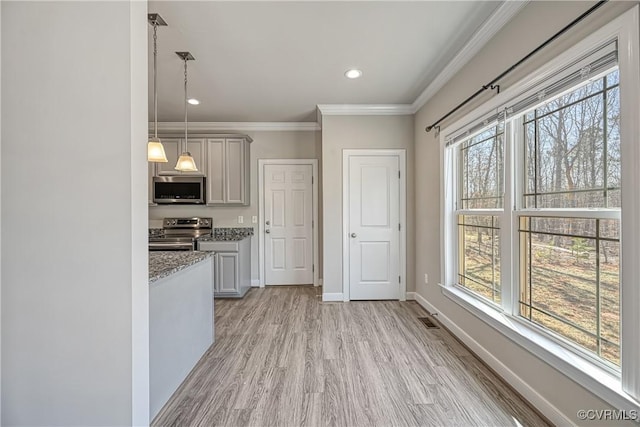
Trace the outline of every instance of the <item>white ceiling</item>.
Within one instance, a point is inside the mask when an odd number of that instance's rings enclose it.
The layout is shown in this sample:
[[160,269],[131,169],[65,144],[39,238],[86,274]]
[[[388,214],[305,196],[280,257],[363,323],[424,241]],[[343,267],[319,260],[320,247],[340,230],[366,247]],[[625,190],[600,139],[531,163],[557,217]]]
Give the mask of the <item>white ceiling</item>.
[[[287,122],[316,121],[316,104],[410,104],[415,100],[502,2],[498,1],[357,1],[346,2],[326,1],[245,2],[195,1],[149,1],[148,11],[161,14],[169,26],[159,28],[158,89],[159,121],[179,122],[184,119],[183,63],[174,51],[190,51],[196,60],[189,62],[189,95],[202,101],[199,106],[189,106],[189,122]],[[149,25],[149,112],[152,119],[152,65],[152,27]],[[354,66],[365,73],[357,80],[346,79],[343,73]]]

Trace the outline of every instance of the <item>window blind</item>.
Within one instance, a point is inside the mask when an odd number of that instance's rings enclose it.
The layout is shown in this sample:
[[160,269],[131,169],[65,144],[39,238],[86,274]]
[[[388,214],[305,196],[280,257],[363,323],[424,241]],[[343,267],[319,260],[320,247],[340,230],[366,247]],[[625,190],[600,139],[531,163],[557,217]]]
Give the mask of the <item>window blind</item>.
[[528,88],[498,108],[473,120],[445,137],[447,147],[455,145],[482,132],[489,127],[494,126],[501,120],[505,120],[525,112],[577,86],[582,82],[586,82],[616,66],[618,62],[618,53],[617,40],[612,40],[595,48],[585,55],[554,73],[552,79],[547,79]]
[[554,78],[552,82],[547,81],[532,88],[527,90],[522,94],[511,101],[504,107],[508,117],[511,117],[532,109],[536,106],[560,95],[567,91],[572,89],[584,82],[586,82],[616,66],[618,62],[618,57],[617,40],[614,40],[593,50],[592,52],[573,63],[554,73]]
[[472,137],[481,133],[485,130],[496,125],[500,121],[506,117],[504,111],[501,111],[492,113],[474,121],[470,124],[451,134],[446,139],[446,146],[456,145]]

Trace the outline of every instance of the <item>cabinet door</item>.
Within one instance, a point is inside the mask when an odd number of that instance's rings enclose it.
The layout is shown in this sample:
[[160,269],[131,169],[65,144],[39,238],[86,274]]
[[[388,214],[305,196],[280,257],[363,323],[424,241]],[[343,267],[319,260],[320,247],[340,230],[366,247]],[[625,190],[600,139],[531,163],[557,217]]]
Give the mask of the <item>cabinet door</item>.
[[[205,144],[205,139],[194,138],[194,139],[188,138],[188,144],[187,151],[190,152],[195,162],[198,171],[194,172],[179,172],[174,170],[174,174],[175,173],[186,175],[197,175],[199,176],[206,175],[206,167]],[[185,140],[181,140],[182,143]]]
[[226,139],[226,169],[227,173],[225,174],[226,182],[225,188],[226,190],[226,203],[233,204],[245,204],[245,174],[246,170],[245,157],[245,143],[244,139]]
[[[243,203],[245,206],[249,206],[251,202],[250,190],[251,178],[251,162],[250,151],[251,143],[245,140],[244,147],[244,154],[245,158],[244,169],[245,167],[243,174],[245,183],[244,188],[245,190]],[[256,171],[257,169],[257,163],[256,165]]]
[[156,176],[179,175],[204,175],[206,170],[205,143],[203,139],[189,139],[187,149],[192,155],[198,169],[198,172],[180,172],[175,169],[177,161],[184,148],[183,143],[184,139],[176,138],[161,138],[168,159],[168,163],[157,163],[156,172]]
[[217,292],[220,294],[232,294],[239,293],[239,272],[238,253],[226,253],[222,252],[216,254],[217,258],[217,264],[216,262],[217,271],[216,275],[217,279]]
[[207,204],[221,204],[225,203],[224,193],[225,182],[224,178],[225,172],[225,139],[207,139],[207,163],[208,163],[206,184],[207,188],[206,200]]
[[155,172],[155,176],[174,175],[178,173],[174,168],[177,162],[178,157],[178,153],[180,145],[180,138],[161,138],[162,143],[168,160],[168,162],[164,163],[155,163],[156,167]]

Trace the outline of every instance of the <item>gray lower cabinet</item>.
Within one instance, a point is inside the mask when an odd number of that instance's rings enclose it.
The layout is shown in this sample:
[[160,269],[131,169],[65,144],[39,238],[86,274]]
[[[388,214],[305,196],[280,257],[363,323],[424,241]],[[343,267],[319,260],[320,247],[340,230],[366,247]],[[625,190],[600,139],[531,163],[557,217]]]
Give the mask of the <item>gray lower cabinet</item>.
[[216,279],[214,285],[214,290],[217,295],[227,295],[239,293],[240,276],[239,271],[239,254],[236,252],[219,252],[214,255],[215,261]]
[[220,297],[239,298],[244,296],[251,286],[251,238],[247,237],[239,241],[206,241],[198,243],[198,249],[202,251],[215,251],[213,259],[214,265],[214,296],[220,298]]

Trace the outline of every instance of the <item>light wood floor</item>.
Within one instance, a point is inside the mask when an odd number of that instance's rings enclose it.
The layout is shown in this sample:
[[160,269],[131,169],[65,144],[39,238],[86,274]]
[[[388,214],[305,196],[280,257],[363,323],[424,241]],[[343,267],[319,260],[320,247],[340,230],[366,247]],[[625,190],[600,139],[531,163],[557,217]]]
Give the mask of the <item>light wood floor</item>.
[[159,426],[404,426],[452,425],[459,426],[547,426],[545,422],[524,402],[443,329],[428,329],[416,318],[426,314],[416,302],[372,302],[322,303],[319,294],[321,288],[305,287],[272,287],[264,289],[252,289],[244,299],[215,300],[216,341],[153,422]]

